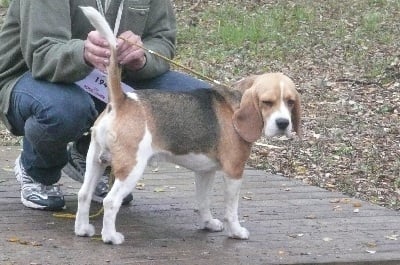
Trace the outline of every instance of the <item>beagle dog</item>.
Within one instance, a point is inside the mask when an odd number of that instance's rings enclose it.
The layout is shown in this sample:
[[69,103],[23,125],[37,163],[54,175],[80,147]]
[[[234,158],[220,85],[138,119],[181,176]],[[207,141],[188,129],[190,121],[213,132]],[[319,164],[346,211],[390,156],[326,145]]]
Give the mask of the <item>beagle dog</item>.
[[[300,134],[300,98],[291,79],[280,73],[271,73],[247,77],[236,83],[232,89],[217,87],[213,89],[200,89],[189,92],[167,92],[156,90],[142,90],[131,93],[124,93],[121,89],[120,69],[116,61],[116,40],[105,20],[94,8],[84,7],[82,9],[93,25],[110,43],[111,51],[110,64],[107,69],[108,75],[109,103],[92,128],[92,137],[86,160],[87,165],[83,184],[78,194],[78,206],[75,224],[75,234],[79,236],[93,236],[95,232],[94,227],[89,222],[89,210],[92,195],[99,178],[107,166],[111,165],[115,176],[115,182],[103,202],[104,210],[102,238],[105,243],[122,244],[125,236],[116,231],[115,220],[124,197],[131,192],[142,175],[149,160],[156,156],[194,171],[195,175],[196,196],[198,203],[201,228],[214,232],[225,229],[230,238],[248,239],[249,231],[241,225],[238,218],[238,209],[239,195],[245,164],[250,154],[252,143],[261,137],[263,132],[268,137],[283,135],[291,136],[293,130]],[[211,215],[209,197],[216,170],[224,171],[226,212],[223,223]]]

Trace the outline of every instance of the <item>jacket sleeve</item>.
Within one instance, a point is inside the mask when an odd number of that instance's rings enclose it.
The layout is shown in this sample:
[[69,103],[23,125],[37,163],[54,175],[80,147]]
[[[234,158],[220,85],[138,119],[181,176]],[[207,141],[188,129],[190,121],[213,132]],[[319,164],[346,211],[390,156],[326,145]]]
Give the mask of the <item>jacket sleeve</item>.
[[[93,68],[85,63],[83,56],[84,40],[77,38],[73,38],[74,25],[80,27],[87,25],[77,25],[77,21],[72,21],[70,0],[42,0],[38,1],[26,0],[20,0],[21,5],[20,24],[21,29],[20,34],[21,51],[28,68],[34,77],[52,82],[63,82],[70,83],[81,79],[88,75]],[[127,12],[127,22],[132,18],[137,19],[137,23],[127,23],[124,28],[135,32],[136,28],[143,26],[140,33],[145,47],[172,59],[175,53],[176,29],[176,21],[171,1],[167,0],[157,1],[140,0],[136,1],[124,1],[138,7],[135,12],[135,6],[124,7]],[[159,75],[169,70],[169,64],[164,60],[146,52],[147,63],[141,70],[134,72],[124,70],[124,77],[133,80],[148,79]],[[147,12],[145,22],[143,18],[143,12]],[[88,27],[87,31],[92,30]]]
[[69,0],[42,0],[38,1],[26,0],[21,0],[20,27],[21,25],[20,40],[22,53],[26,63],[32,74],[36,78],[47,80],[53,82],[65,82],[69,83],[74,82],[83,78],[93,69],[85,63],[83,57],[84,41],[77,39],[71,39],[71,21]]
[[[148,11],[149,12],[143,32],[142,36],[142,40],[145,47],[146,48],[158,53],[170,59],[174,57],[175,53],[176,31],[176,20],[171,1],[164,0],[162,1],[152,1]],[[124,73],[126,78],[133,80],[149,79],[164,73],[169,70],[170,66],[168,62],[146,51],[145,52],[147,61],[144,67],[140,70],[135,72],[131,71],[125,71]]]

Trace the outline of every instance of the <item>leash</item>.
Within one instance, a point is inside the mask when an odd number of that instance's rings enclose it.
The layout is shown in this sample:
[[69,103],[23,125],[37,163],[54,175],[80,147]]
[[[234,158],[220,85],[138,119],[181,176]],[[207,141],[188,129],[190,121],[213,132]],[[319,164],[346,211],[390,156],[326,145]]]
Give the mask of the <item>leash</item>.
[[[54,212],[53,217],[67,219],[74,219],[76,218],[76,214],[70,213],[55,213]],[[104,211],[104,207],[102,207],[98,212],[94,214],[89,216],[90,219],[96,218],[101,215]]]
[[163,55],[154,51],[143,46],[133,42],[123,37],[119,36],[118,38],[125,41],[132,46],[135,46],[144,50],[170,63],[187,71],[197,76],[214,84],[224,86],[228,88],[229,88],[229,86],[219,81],[206,76],[194,70],[175,61],[170,59]]
[[[53,217],[67,219],[74,219],[76,218],[76,214],[70,213],[65,213],[59,212],[53,214]],[[98,217],[98,216],[102,215],[104,211],[104,207],[102,206],[100,210],[98,210],[95,214],[91,215],[89,215],[89,219],[93,219]],[[111,172],[108,180],[109,184],[110,189],[114,183],[115,179],[115,177],[113,173]]]

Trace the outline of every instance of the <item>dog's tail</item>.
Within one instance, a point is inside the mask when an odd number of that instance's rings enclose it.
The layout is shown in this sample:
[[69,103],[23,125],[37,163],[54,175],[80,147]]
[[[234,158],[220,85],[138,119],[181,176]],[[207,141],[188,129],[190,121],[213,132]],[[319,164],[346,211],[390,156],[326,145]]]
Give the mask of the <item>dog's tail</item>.
[[121,70],[117,62],[116,39],[109,25],[106,20],[95,8],[89,6],[87,7],[80,7],[90,22],[101,35],[106,39],[109,44],[111,53],[109,66],[107,68],[108,77],[107,79],[109,98],[109,103],[115,106],[119,104],[114,104],[124,99],[125,97],[124,93],[121,87]]

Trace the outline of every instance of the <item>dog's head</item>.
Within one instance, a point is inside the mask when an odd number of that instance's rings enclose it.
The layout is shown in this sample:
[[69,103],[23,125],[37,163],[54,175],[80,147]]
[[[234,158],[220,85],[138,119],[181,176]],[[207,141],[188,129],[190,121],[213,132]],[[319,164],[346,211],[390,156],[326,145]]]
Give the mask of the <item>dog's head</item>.
[[236,130],[241,137],[248,142],[254,142],[261,137],[263,130],[266,137],[270,137],[282,135],[291,136],[291,132],[294,131],[300,136],[300,94],[296,91],[294,82],[288,77],[280,73],[266,73],[268,74],[255,75],[245,78],[237,82],[234,87],[244,93],[241,100],[239,109],[236,110],[233,117],[233,123]]

